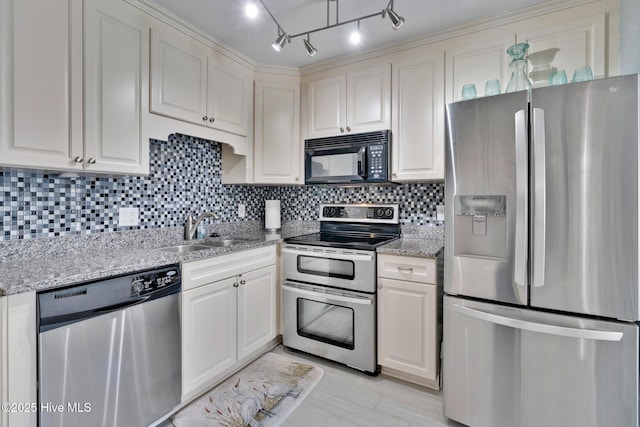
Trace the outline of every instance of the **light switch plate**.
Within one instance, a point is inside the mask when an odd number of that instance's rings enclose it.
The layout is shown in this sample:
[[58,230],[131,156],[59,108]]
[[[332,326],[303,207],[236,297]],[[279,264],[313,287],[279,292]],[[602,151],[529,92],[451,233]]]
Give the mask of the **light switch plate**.
[[118,213],[118,226],[122,227],[125,226],[139,226],[139,208],[128,208],[120,207]]
[[246,216],[246,205],[242,203],[238,204],[238,216],[241,218],[245,218]]
[[436,220],[439,221],[443,221],[445,220],[445,216],[444,205],[437,205],[436,208]]

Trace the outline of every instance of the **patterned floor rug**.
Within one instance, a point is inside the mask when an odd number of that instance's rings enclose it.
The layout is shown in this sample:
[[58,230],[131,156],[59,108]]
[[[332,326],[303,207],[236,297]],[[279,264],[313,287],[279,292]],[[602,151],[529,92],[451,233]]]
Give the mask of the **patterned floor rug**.
[[311,391],[324,375],[324,371],[320,368],[304,363],[297,362],[286,357],[272,353],[267,353],[230,378],[183,409],[172,418],[173,425],[177,427],[211,427],[215,426],[226,427],[277,427]]

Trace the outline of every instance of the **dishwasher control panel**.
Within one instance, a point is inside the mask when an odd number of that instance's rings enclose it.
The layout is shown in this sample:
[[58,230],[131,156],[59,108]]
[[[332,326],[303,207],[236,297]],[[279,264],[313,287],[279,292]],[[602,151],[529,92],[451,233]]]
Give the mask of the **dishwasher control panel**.
[[173,267],[167,269],[133,276],[131,280],[131,297],[133,298],[142,297],[164,288],[168,287],[181,282],[181,277],[179,267]]

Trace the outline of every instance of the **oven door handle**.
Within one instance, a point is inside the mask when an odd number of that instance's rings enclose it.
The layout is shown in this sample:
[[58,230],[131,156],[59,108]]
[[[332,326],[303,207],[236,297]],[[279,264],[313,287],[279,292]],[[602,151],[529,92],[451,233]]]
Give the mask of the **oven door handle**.
[[363,254],[349,254],[335,253],[314,251],[310,250],[310,251],[291,249],[285,247],[282,250],[282,254],[287,253],[295,255],[314,256],[314,257],[332,259],[346,260],[357,261],[373,261],[373,255]]
[[299,287],[287,283],[283,283],[284,290],[290,290],[298,294],[309,296],[315,300],[319,300],[326,303],[338,302],[361,305],[373,305],[373,300],[368,298],[361,298],[349,297],[341,295],[335,295],[330,293],[322,292],[317,292],[299,288]]

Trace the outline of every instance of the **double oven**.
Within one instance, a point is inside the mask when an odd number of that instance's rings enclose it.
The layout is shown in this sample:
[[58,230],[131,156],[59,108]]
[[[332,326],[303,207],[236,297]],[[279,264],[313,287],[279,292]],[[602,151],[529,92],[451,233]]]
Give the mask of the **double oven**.
[[376,328],[376,248],[399,237],[398,205],[354,204],[348,205],[320,205],[321,232],[286,239],[282,252],[284,276],[283,291],[283,344],[288,347],[303,351],[336,361],[369,373],[375,373],[377,369]]

